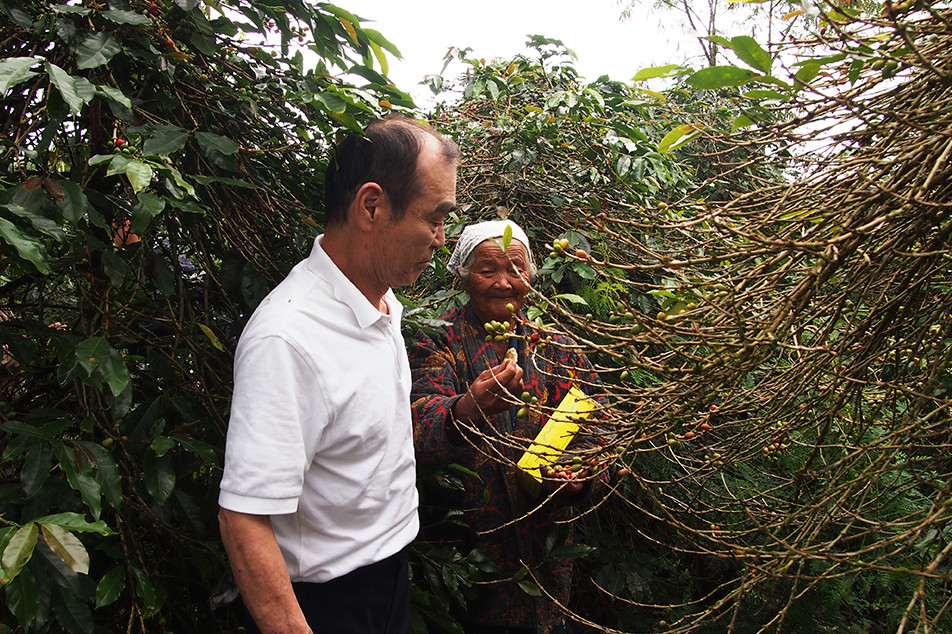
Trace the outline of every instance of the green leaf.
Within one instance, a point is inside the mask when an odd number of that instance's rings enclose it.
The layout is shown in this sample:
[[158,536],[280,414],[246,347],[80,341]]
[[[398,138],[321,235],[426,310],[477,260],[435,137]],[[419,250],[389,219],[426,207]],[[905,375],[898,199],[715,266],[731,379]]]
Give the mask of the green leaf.
[[49,475],[52,462],[52,451],[47,443],[40,442],[33,445],[25,454],[20,476],[24,494],[28,498],[32,498],[41,490]]
[[225,348],[215,333],[208,326],[199,323],[198,326],[203,333],[208,339],[214,348],[221,351],[225,351]]
[[81,16],[88,16],[94,9],[75,5],[59,4],[52,6],[52,11],[58,14],[63,14],[63,13]]
[[731,66],[715,66],[700,70],[685,80],[691,86],[698,89],[716,89],[747,84],[760,76],[749,70]]
[[533,581],[526,579],[521,579],[517,581],[517,583],[520,589],[527,594],[534,597],[542,597],[542,592],[538,585]]
[[14,86],[39,74],[29,70],[42,60],[31,57],[13,57],[0,60],[0,95],[5,96]]
[[176,442],[175,440],[167,436],[158,436],[152,440],[150,448],[155,452],[156,456],[160,458],[162,457],[175,446]]
[[15,421],[10,421],[0,425],[0,429],[14,435],[21,435],[33,438],[50,441],[56,439],[64,433],[73,424],[69,419],[60,420],[38,427],[32,424]]
[[122,355],[117,351],[110,348],[108,355],[103,364],[99,368],[99,372],[103,380],[105,380],[111,391],[114,397],[118,397],[125,389],[131,385],[131,377],[128,368]]
[[741,60],[753,68],[766,74],[769,74],[772,61],[770,55],[751,36],[737,36],[732,38],[730,47]]
[[153,170],[151,166],[139,160],[132,160],[127,164],[125,172],[135,193],[138,193],[150,185],[153,177]]
[[570,293],[564,293],[553,296],[552,299],[563,299],[572,303],[584,305],[588,305],[587,301],[579,295]]
[[96,592],[96,608],[104,607],[113,603],[120,597],[126,585],[124,566],[116,566],[110,570],[102,577],[97,585]]
[[117,534],[107,526],[104,521],[100,520],[93,522],[88,522],[83,515],[73,512],[64,512],[43,516],[35,519],[34,521],[57,525],[74,532],[94,532],[104,536],[112,536]]
[[27,632],[36,619],[40,604],[39,598],[36,587],[36,581],[29,570],[25,570],[22,574],[6,586],[5,593],[6,604],[20,625]]
[[82,218],[89,208],[89,203],[80,185],[72,181],[59,181],[64,193],[64,198],[56,202],[58,208],[64,219],[71,223],[76,223]]
[[136,594],[143,601],[147,616],[150,616],[158,611],[161,607],[156,589],[154,585],[147,575],[139,568],[134,565],[130,567],[136,580]]
[[87,454],[87,458],[91,455],[96,479],[107,502],[114,508],[120,508],[122,501],[122,483],[121,474],[117,465],[110,452],[100,444],[88,441],[79,441],[78,443]]
[[200,184],[206,185],[214,183],[221,183],[236,187],[247,189],[252,189],[256,190],[261,188],[259,186],[237,178],[229,177],[208,176],[194,175],[194,180]]
[[100,14],[105,18],[117,24],[125,24],[145,26],[153,24],[153,20],[146,15],[132,11],[118,10],[103,10]]
[[629,172],[631,165],[632,161],[630,156],[624,154],[619,156],[615,163],[615,170],[619,177],[622,178]]
[[374,41],[370,41],[369,44],[372,51],[380,66],[382,75],[387,75],[389,71],[389,63],[386,57],[386,55],[378,44]]
[[99,521],[102,509],[101,504],[102,491],[88,464],[81,456],[77,454],[74,448],[62,442],[55,447],[60,467],[66,475],[71,488],[79,492],[84,503],[93,517]]
[[0,11],[12,20],[16,24],[28,32],[33,27],[34,19],[32,15],[21,8],[22,3],[8,2],[2,2],[0,5]]
[[195,136],[199,143],[205,151],[214,150],[224,155],[228,156],[236,154],[240,148],[236,142],[229,138],[216,134],[205,132],[196,132]]
[[776,100],[785,101],[790,100],[788,96],[775,90],[765,89],[755,89],[744,92],[742,96],[749,99],[758,101],[763,100]]
[[61,592],[53,595],[52,607],[58,624],[66,631],[72,634],[94,634],[95,630],[93,623],[92,613],[84,598],[80,596],[79,584],[75,584],[74,590]]
[[319,107],[330,113],[345,113],[347,106],[347,102],[336,93],[328,92],[322,92],[314,95],[314,100]]
[[184,449],[199,456],[205,464],[218,464],[218,455],[212,445],[198,440],[192,440],[180,438],[179,441]]
[[496,81],[492,79],[486,82],[487,88],[493,101],[498,101],[500,92],[499,87]]
[[731,41],[726,38],[722,36],[716,35],[710,35],[703,38],[718,44],[726,48],[731,48],[732,46]]
[[103,337],[92,337],[82,342],[75,348],[74,355],[79,363],[86,371],[87,375],[91,375],[106,359],[108,356],[110,348],[108,342]]
[[[38,212],[41,210],[34,208],[29,208],[16,204],[3,205],[3,207],[15,214],[30,224],[35,230],[61,242],[66,237],[63,229],[53,220]],[[44,186],[48,188],[55,187],[55,190],[65,198],[65,193],[59,183],[45,178]]]
[[107,176],[111,176],[124,175],[126,172],[127,165],[133,160],[131,157],[118,154],[110,156],[109,166],[107,169]]
[[76,87],[76,91],[80,98],[86,103],[88,103],[94,99],[97,93],[97,88],[95,84],[83,77],[70,76]]
[[808,84],[818,75],[822,65],[818,63],[805,63],[797,72],[795,75],[798,87]]
[[159,458],[153,450],[145,453],[144,464],[144,471],[146,488],[150,494],[160,506],[165,504],[175,487],[176,476],[171,458]]
[[102,252],[102,266],[112,285],[118,288],[123,286],[124,281],[132,275],[132,270],[127,261],[121,257],[115,250],[107,250]]
[[732,125],[732,131],[753,125],[756,123],[746,115],[743,114],[738,116],[733,120]]
[[43,536],[50,548],[70,569],[79,574],[88,574],[89,568],[89,555],[85,548],[78,538],[63,527],[56,524],[39,523]]
[[21,527],[14,535],[3,551],[1,559],[5,577],[10,580],[16,577],[32,556],[38,538],[39,532],[37,525],[33,522],[29,522]]
[[163,173],[168,173],[172,178],[175,184],[186,192],[190,196],[195,197],[195,190],[193,186],[183,178],[180,172],[174,168],[169,167],[161,169]]
[[667,65],[647,68],[639,70],[632,78],[633,82],[644,81],[650,79],[676,76],[685,74],[690,71],[685,67],[679,64],[669,64]]
[[660,152],[665,153],[672,151],[679,148],[700,134],[700,130],[693,124],[685,124],[677,127],[668,132],[659,144],[658,148]]
[[88,165],[97,165],[110,162],[119,155],[111,154],[98,154],[91,157],[88,161]]
[[186,144],[188,137],[188,132],[183,128],[176,126],[157,126],[152,134],[145,142],[143,146],[143,153],[147,155],[153,155],[168,156],[182,149]]
[[138,203],[133,207],[132,218],[132,231],[137,234],[142,234],[148,227],[152,219],[163,211],[166,207],[166,199],[149,192],[140,192],[138,196]]
[[362,30],[367,36],[372,46],[375,44],[385,49],[399,59],[402,59],[402,55],[398,48],[379,32],[379,31],[361,26]]
[[16,250],[20,257],[29,262],[42,274],[51,274],[51,269],[46,258],[46,251],[42,243],[24,235],[20,229],[4,218],[0,218],[0,237]]
[[132,110],[132,102],[122,91],[110,86],[100,85],[96,85],[96,89],[97,93],[127,109]]
[[84,70],[98,67],[108,63],[121,49],[121,45],[112,33],[99,32],[87,35],[76,49],[77,67]]

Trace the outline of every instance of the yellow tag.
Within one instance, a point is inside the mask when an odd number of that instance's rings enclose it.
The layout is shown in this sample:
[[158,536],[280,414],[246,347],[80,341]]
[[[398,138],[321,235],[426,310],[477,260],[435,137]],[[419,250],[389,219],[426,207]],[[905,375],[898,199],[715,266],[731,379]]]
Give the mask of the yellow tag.
[[574,437],[580,426],[578,421],[590,418],[598,404],[574,385],[561,402],[518,463],[517,478],[521,486],[534,496],[541,492],[542,476],[541,467],[548,465],[552,465],[559,457]]

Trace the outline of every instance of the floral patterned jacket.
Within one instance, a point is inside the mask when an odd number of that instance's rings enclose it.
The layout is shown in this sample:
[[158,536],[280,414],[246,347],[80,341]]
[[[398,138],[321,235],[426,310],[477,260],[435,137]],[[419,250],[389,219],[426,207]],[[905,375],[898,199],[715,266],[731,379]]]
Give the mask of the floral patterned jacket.
[[[448,509],[462,509],[469,529],[452,536],[443,526],[438,536],[424,534],[420,537],[453,543],[464,554],[476,547],[497,565],[500,582],[482,586],[478,596],[468,601],[468,614],[463,618],[465,626],[534,628],[541,634],[547,633],[563,620],[556,604],[544,597],[547,592],[564,605],[567,601],[571,582],[571,560],[548,557],[546,542],[557,520],[570,518],[573,510],[565,505],[541,504],[517,485],[514,465],[525,450],[525,442],[506,442],[506,437],[533,439],[546,421],[546,413],[556,407],[574,384],[588,394],[600,395],[602,386],[589,360],[577,351],[571,338],[553,335],[552,341],[529,342],[532,330],[520,314],[511,345],[517,349],[525,390],[538,399],[540,407],[530,407],[528,416],[518,416],[519,405],[486,420],[479,435],[460,431],[452,420],[452,407],[481,372],[502,362],[491,342],[486,342],[487,332],[469,304],[441,316],[449,324],[418,333],[408,352],[413,380],[411,397],[417,462],[424,469],[457,463],[477,473],[479,478],[469,478],[460,498],[444,501]],[[542,597],[533,597],[521,590],[512,578],[525,563],[544,590]],[[423,509],[434,501],[421,499]]]

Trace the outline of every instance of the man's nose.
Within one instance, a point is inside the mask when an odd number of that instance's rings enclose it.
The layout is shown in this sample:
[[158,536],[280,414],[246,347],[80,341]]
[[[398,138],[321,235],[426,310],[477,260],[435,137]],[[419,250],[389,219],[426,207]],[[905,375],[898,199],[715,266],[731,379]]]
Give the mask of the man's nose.
[[440,224],[434,237],[433,245],[436,250],[442,248],[446,241],[445,235],[444,228],[442,224]]

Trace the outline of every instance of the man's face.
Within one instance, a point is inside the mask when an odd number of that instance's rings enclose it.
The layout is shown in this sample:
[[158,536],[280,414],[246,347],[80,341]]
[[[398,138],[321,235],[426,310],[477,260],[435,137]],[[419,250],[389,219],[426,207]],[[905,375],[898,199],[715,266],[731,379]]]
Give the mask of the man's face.
[[482,321],[501,321],[509,320],[511,316],[507,306],[511,303],[518,312],[524,304],[529,290],[529,268],[526,248],[518,240],[512,240],[504,253],[497,240],[486,240],[474,248],[469,275],[464,282],[464,288],[470,296],[471,305]]
[[441,155],[438,141],[428,136],[417,165],[421,193],[410,201],[404,214],[399,220],[381,225],[377,268],[392,288],[413,283],[428,265],[433,256],[445,243],[444,222],[448,214],[456,209],[456,164]]

